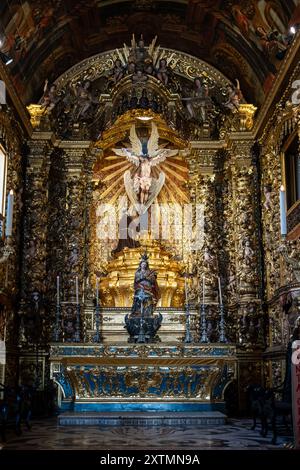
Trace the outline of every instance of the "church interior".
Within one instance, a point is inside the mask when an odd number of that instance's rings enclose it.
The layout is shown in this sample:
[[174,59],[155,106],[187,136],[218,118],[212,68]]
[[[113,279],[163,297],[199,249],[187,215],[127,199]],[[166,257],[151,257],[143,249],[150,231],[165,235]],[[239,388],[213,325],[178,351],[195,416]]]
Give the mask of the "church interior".
[[300,447],[300,374],[297,350],[300,346],[300,84],[300,0],[2,0],[0,4],[0,449],[14,450],[61,449],[283,449],[287,453]]

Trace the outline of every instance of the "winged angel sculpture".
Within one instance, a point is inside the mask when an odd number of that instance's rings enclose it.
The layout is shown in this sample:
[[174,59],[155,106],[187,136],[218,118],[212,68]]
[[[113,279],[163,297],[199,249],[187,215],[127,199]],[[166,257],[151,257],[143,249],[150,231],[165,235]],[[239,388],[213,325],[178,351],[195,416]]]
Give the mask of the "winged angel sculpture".
[[136,168],[132,176],[130,170],[125,171],[124,176],[124,184],[129,200],[138,211],[140,213],[146,212],[160,192],[165,182],[165,173],[161,171],[158,178],[153,178],[152,168],[164,161],[167,157],[171,157],[176,155],[179,151],[163,148],[159,148],[159,133],[156,125],[152,121],[151,126],[151,135],[147,142],[142,142],[137,135],[135,125],[132,125],[130,131],[130,137],[131,149],[124,148],[118,149],[114,148],[113,150],[116,155],[126,157],[128,161],[136,166]]

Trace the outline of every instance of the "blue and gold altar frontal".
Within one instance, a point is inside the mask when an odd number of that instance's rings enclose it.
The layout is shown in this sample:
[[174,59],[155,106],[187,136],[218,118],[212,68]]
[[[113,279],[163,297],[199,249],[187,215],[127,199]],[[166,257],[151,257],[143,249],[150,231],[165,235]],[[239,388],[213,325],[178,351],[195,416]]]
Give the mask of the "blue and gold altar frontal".
[[235,347],[228,345],[159,345],[137,344],[119,346],[99,345],[53,344],[50,351],[51,371],[52,377],[59,386],[62,393],[60,410],[89,411],[119,411],[126,405],[126,409],[138,411],[145,410],[192,411],[224,409],[224,389],[236,376],[236,368]]

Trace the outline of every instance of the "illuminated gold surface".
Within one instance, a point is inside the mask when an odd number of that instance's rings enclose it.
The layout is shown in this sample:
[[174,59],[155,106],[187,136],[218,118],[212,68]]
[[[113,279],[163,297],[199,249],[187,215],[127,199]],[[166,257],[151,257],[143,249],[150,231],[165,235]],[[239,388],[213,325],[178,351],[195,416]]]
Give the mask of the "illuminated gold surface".
[[184,304],[184,280],[181,275],[184,268],[183,263],[171,259],[171,254],[164,250],[162,246],[157,242],[148,240],[144,242],[142,247],[132,249],[126,248],[107,264],[106,270],[108,273],[107,277],[101,279],[100,290],[102,306],[129,307],[132,305],[134,276],[140,261],[141,255],[146,249],[149,257],[149,261],[150,269],[154,269],[158,275],[157,279],[161,294],[161,299],[157,306],[168,307],[178,307]]
[[[131,110],[118,118],[112,127],[103,133],[101,141],[96,142],[96,146],[102,149],[95,164],[93,178],[95,185],[93,196],[93,204],[90,215],[91,233],[90,271],[94,273],[106,271],[109,275],[101,280],[100,290],[102,305],[109,307],[129,307],[132,303],[134,274],[138,266],[141,254],[146,248],[150,259],[150,267],[158,272],[158,282],[162,296],[158,306],[169,307],[179,307],[183,305],[184,289],[184,281],[180,274],[184,269],[184,264],[170,258],[187,259],[184,255],[186,244],[179,241],[173,225],[168,240],[163,240],[161,244],[152,239],[149,232],[146,239],[139,240],[142,248],[125,248],[111,259],[113,250],[118,245],[117,232],[116,239],[100,239],[97,232],[97,225],[103,220],[97,214],[97,208],[102,204],[109,204],[118,215],[120,197],[130,205],[124,185],[124,172],[128,170],[134,171],[134,167],[126,158],[115,155],[111,148],[126,145],[131,125],[135,124],[138,132],[148,133],[152,121],[157,125],[160,138],[168,148],[178,148],[180,153],[176,157],[168,158],[157,167],[153,169],[153,176],[157,178],[160,172],[164,172],[166,179],[164,186],[154,203],[165,204],[176,204],[181,207],[190,202],[188,186],[189,171],[187,162],[184,156],[187,152],[187,143],[178,137],[178,133],[169,127],[159,115],[149,110]],[[158,222],[160,233],[162,233],[162,216],[161,211],[157,209],[152,215]],[[138,117],[149,117],[150,121],[140,121]],[[171,223],[175,224],[174,215],[171,215]],[[149,229],[151,221],[149,209]]]
[[38,128],[40,125],[42,116],[45,115],[45,108],[40,105],[36,104],[29,104],[31,105],[27,106],[27,109],[30,115],[30,120],[31,124],[34,129]]
[[100,140],[94,145],[104,150],[112,147],[115,143],[125,139],[127,133],[132,125],[135,124],[137,128],[147,125],[147,121],[142,121],[137,118],[144,117],[152,118],[148,122],[148,126],[152,119],[157,125],[160,138],[168,140],[181,149],[187,147],[187,142],[186,142],[178,136],[178,133],[169,127],[160,115],[150,110],[135,109],[126,112],[115,121],[114,125],[103,133],[101,140]]
[[241,130],[246,130],[248,131],[252,129],[254,124],[254,115],[257,109],[253,104],[240,104],[239,107],[239,111],[241,127]]

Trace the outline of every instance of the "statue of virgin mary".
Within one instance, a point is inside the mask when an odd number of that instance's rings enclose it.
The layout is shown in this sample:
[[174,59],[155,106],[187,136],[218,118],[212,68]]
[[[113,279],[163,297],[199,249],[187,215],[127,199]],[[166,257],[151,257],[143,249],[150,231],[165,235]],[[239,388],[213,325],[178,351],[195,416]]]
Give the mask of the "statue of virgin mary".
[[132,316],[140,316],[141,314],[145,317],[152,316],[155,309],[158,301],[160,297],[159,289],[157,281],[157,273],[149,268],[148,258],[147,254],[143,254],[140,261],[139,266],[135,274],[134,285],[134,296],[132,308],[131,312]]

